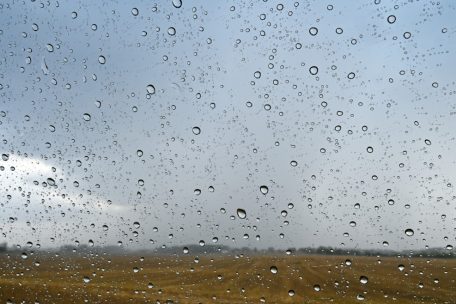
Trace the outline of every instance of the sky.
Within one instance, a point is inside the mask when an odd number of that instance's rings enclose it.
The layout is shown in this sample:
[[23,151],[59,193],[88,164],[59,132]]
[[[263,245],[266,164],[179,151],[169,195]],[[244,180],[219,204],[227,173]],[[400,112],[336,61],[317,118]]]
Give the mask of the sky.
[[451,1],[266,1],[171,1],[102,1],[7,1],[0,5],[0,131],[2,160],[0,170],[0,241],[10,245],[52,247],[68,244],[90,244],[101,246],[117,244],[130,248],[152,248],[200,243],[229,245],[235,247],[280,248],[328,246],[346,248],[421,249],[456,245],[455,172],[455,72],[455,4]]

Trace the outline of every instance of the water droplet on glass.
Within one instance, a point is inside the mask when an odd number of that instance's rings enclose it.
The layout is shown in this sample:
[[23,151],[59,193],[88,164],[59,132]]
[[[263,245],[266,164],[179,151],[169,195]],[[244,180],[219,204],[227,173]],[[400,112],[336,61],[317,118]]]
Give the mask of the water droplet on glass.
[[154,85],[150,84],[146,86],[147,93],[150,94],[155,94],[155,89]]
[[105,64],[106,62],[106,58],[102,55],[101,54],[98,58],[99,63],[101,64]]
[[271,266],[270,269],[271,273],[276,274],[278,271],[277,267],[275,266]]
[[264,195],[266,195],[267,194],[269,190],[267,186],[263,185],[261,186],[260,187],[260,192]]
[[244,209],[238,208],[237,210],[237,214],[240,219],[245,219],[246,217],[246,211]]
[[182,5],[182,0],[172,0],[172,3],[175,8],[180,8]]
[[396,21],[396,17],[395,15],[391,15],[387,17],[387,19],[388,23],[392,24]]
[[139,12],[140,11],[136,8],[133,8],[131,11],[132,15],[134,16],[138,16]]
[[368,282],[368,278],[365,276],[361,276],[359,280],[360,280],[360,283],[365,284],[369,283]]
[[315,75],[318,74],[318,67],[314,66],[311,66],[309,69],[309,71],[311,75]]
[[91,119],[91,115],[87,113],[84,113],[83,115],[83,119],[86,121],[90,121]]
[[195,127],[192,128],[192,130],[193,134],[198,135],[201,133],[201,129],[200,128],[195,126]]
[[176,29],[173,27],[169,27],[167,32],[169,32],[167,33],[171,36],[174,36],[176,33]]
[[408,236],[413,236],[414,235],[414,231],[413,230],[409,228],[410,229],[406,229],[405,232],[405,234]]
[[310,35],[314,36],[318,34],[318,29],[315,27],[311,27],[309,30]]

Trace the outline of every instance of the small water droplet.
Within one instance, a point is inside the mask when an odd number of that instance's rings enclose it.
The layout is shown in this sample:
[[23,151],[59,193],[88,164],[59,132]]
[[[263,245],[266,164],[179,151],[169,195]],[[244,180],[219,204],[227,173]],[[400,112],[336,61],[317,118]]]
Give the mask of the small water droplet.
[[278,272],[278,268],[275,266],[271,266],[270,269],[271,273],[276,274]]
[[83,115],[83,119],[86,121],[90,121],[91,119],[91,115],[87,113],[84,113]]
[[406,229],[405,232],[405,234],[408,236],[413,236],[414,235],[414,231],[413,230],[409,228],[410,229]]

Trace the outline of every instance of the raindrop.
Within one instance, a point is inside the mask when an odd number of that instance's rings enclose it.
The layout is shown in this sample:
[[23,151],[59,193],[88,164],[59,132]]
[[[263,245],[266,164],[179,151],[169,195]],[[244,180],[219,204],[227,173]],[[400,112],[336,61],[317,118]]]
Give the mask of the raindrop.
[[309,71],[311,75],[315,75],[318,74],[318,67],[314,66],[311,66],[309,69]]
[[309,30],[310,35],[314,36],[318,34],[318,29],[315,27],[311,27]]
[[99,63],[101,64],[105,64],[106,62],[106,58],[102,55],[101,54],[98,58]]
[[387,19],[388,23],[393,24],[396,20],[396,16],[392,15],[388,16]]
[[431,145],[431,141],[429,139],[425,139],[425,144],[427,145]]
[[406,229],[405,232],[405,234],[408,236],[413,236],[414,235],[414,231],[413,230],[409,228],[410,229]]
[[139,12],[140,11],[136,8],[133,8],[131,11],[132,15],[134,16],[138,16]]
[[83,115],[83,119],[86,121],[90,121],[91,119],[91,115],[87,113],[84,113]]
[[290,164],[292,167],[296,167],[298,165],[297,161],[293,160],[290,162]]
[[260,187],[260,192],[264,195],[266,195],[267,194],[269,190],[267,186],[263,185],[261,186]]
[[91,281],[89,277],[85,276],[83,279],[84,284],[85,283],[89,283]]
[[154,85],[150,84],[146,86],[147,93],[150,94],[155,94],[155,89]]
[[167,33],[171,36],[174,36],[176,33],[176,29],[173,27],[169,27],[167,32],[169,32]]
[[365,299],[364,295],[360,294],[357,295],[357,300],[362,301]]
[[270,269],[271,273],[276,274],[278,272],[278,268],[275,266],[271,266]]
[[240,219],[245,219],[246,217],[246,211],[244,209],[238,208],[237,210],[237,214]]
[[366,149],[368,153],[372,153],[373,152],[373,148],[370,146],[368,147],[366,148],[368,149]]
[[182,0],[172,0],[172,3],[175,8],[180,8],[182,5]]
[[261,72],[259,71],[257,71],[254,73],[254,77],[257,79],[259,79],[261,76]]
[[7,154],[2,154],[2,160],[4,161],[8,161],[9,159],[9,155]]
[[198,127],[196,126],[192,128],[192,130],[193,134],[198,135],[201,133],[201,129]]
[[365,276],[361,276],[359,280],[360,280],[360,283],[365,284],[369,283],[368,282],[368,278]]

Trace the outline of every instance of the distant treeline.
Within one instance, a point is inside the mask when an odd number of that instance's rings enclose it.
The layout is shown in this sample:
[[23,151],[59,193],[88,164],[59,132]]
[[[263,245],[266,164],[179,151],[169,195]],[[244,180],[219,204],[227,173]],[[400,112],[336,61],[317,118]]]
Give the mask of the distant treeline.
[[[321,246],[316,248],[309,247],[303,248],[290,248],[286,250],[270,247],[266,249],[261,249],[245,247],[239,248],[230,247],[225,245],[206,245],[202,246],[193,244],[192,245],[174,246],[168,247],[164,246],[153,249],[132,249],[116,246],[107,246],[69,245],[65,245],[55,249],[39,250],[43,252],[67,254],[128,254],[168,256],[183,256],[188,255],[192,256],[201,255],[241,255],[252,256],[259,255],[263,256],[306,255],[328,255],[351,256],[401,256],[418,257],[441,258],[456,258],[456,253],[454,249],[442,248],[430,248],[423,250],[406,250],[400,251],[372,249],[348,249],[328,247]],[[0,243],[0,252],[6,252],[8,253],[30,251],[29,249],[9,248],[6,243]]]

